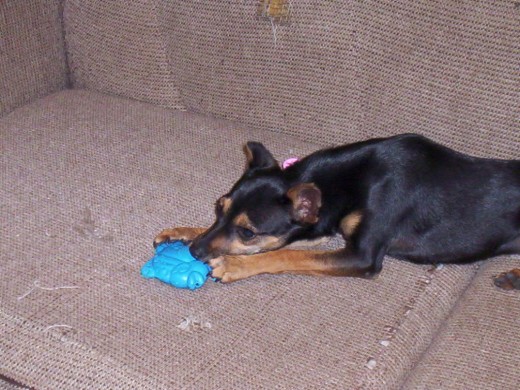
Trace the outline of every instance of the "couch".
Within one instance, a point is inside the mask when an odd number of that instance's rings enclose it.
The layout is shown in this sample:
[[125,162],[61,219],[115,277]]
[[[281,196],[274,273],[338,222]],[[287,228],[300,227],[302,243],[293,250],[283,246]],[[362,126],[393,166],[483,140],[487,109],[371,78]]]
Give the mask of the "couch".
[[213,219],[213,203],[241,175],[244,165],[242,146],[249,139],[263,142],[279,160],[303,155],[323,147],[413,131],[476,157],[520,158],[519,7],[515,1],[346,0],[342,1],[78,0],[13,0],[0,2],[0,222],[0,388],[55,389],[519,389],[520,293],[495,289],[492,275],[520,266],[520,256],[505,256],[470,265],[422,266],[387,258],[381,275],[374,280],[263,275],[227,285],[209,282],[197,291],[180,290],[140,276],[140,267],[153,255],[152,240],[161,229],[172,226],[207,226]]

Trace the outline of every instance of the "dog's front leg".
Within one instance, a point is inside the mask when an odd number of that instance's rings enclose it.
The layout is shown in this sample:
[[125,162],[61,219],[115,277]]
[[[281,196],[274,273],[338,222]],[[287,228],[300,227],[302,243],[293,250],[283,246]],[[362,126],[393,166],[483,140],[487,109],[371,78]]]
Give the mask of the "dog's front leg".
[[164,229],[160,234],[156,236],[153,242],[154,247],[156,247],[160,244],[166,242],[170,242],[179,240],[185,243],[188,243],[192,241],[198,236],[203,233],[208,229],[206,228],[182,227],[178,227],[176,228]]
[[260,274],[281,274],[286,273],[312,275],[345,276],[370,278],[374,275],[374,267],[372,263],[365,261],[360,257],[344,249],[336,251],[304,251],[283,249],[275,251],[245,256],[223,256],[210,260],[209,265],[213,268],[212,276],[218,280],[227,283]]

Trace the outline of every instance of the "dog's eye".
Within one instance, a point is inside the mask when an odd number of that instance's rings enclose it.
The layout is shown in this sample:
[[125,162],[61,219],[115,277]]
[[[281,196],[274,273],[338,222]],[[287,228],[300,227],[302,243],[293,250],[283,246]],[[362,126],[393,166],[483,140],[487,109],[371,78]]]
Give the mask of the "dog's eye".
[[253,239],[256,235],[253,231],[247,228],[241,227],[242,226],[237,226],[237,232],[241,239],[245,241],[247,241]]

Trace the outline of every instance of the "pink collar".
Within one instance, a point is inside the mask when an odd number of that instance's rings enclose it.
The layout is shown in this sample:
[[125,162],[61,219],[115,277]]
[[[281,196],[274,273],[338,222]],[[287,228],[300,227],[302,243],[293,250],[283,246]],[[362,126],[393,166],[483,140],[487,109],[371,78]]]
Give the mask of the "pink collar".
[[300,160],[296,157],[292,157],[287,159],[282,163],[282,169],[284,169],[284,170],[293,165]]

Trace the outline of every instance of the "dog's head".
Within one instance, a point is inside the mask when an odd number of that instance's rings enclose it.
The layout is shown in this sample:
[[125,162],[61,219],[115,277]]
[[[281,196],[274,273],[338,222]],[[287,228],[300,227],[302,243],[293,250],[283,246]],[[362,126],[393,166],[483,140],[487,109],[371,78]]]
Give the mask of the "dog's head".
[[321,204],[321,192],[313,183],[294,183],[285,175],[272,155],[261,143],[248,142],[245,147],[247,163],[245,172],[228,193],[218,200],[215,207],[216,219],[213,225],[203,234],[194,240],[190,249],[193,255],[203,261],[223,255],[248,255],[278,249],[301,237],[306,230],[318,221]]

